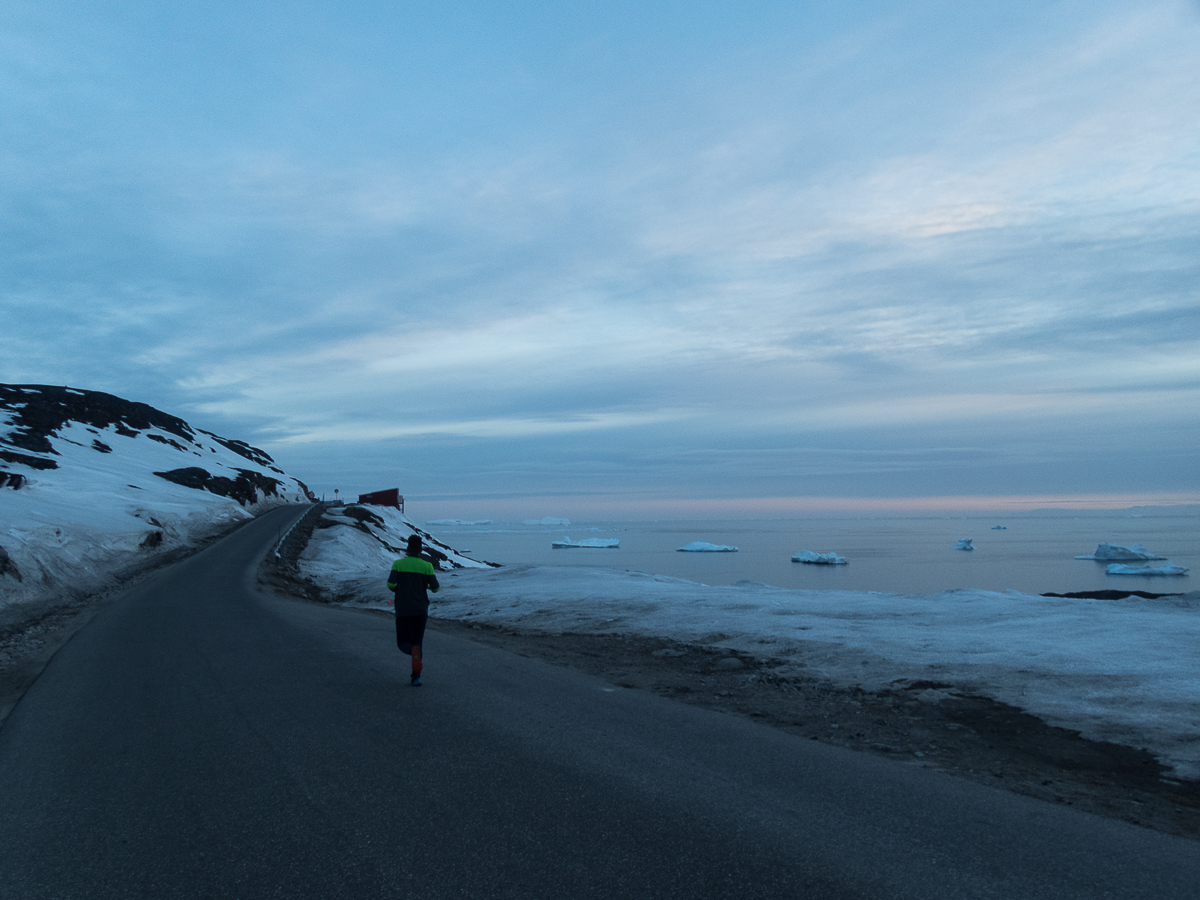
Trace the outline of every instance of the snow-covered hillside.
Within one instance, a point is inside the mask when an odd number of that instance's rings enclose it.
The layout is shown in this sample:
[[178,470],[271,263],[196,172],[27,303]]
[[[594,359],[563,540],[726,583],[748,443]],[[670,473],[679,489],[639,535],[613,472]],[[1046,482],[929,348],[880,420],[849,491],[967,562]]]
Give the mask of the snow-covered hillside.
[[412,523],[396,507],[364,506],[331,507],[325,511],[299,561],[300,572],[342,602],[352,605],[385,606],[393,599],[385,584],[392,562],[404,554],[408,537],[415,533],[422,537],[426,554],[440,570],[490,567],[494,565],[470,558],[439,541]]
[[76,596],[100,589],[114,574],[142,565],[158,554],[187,544],[273,505],[308,502],[308,490],[300,481],[285,474],[265,451],[194,428],[182,420],[148,406],[104,393],[44,385],[0,385],[0,605],[52,596]]

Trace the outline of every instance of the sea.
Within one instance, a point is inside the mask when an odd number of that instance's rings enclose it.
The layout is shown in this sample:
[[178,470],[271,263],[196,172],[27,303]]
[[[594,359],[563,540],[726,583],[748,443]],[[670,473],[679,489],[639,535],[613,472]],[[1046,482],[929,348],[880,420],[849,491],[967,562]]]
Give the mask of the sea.
[[[430,534],[472,557],[508,566],[529,565],[598,566],[676,577],[708,585],[754,582],[794,589],[870,591],[925,595],[956,589],[1013,590],[1031,594],[1083,592],[1114,589],[1180,594],[1200,588],[1200,516],[1192,506],[1186,514],[1112,512],[1042,512],[1000,517],[901,517],[599,522],[571,521],[569,526],[496,522],[474,525],[425,525]],[[1106,564],[1073,557],[1094,553],[1100,542],[1127,546],[1138,543],[1190,571],[1186,576],[1123,576],[1106,574]],[[792,562],[792,555],[804,550],[835,553],[848,559],[847,565],[827,566]],[[563,539],[618,538],[618,549],[552,548],[552,542]],[[678,552],[678,548],[696,541],[738,547],[736,552]],[[962,538],[972,539],[972,551],[953,549]]]

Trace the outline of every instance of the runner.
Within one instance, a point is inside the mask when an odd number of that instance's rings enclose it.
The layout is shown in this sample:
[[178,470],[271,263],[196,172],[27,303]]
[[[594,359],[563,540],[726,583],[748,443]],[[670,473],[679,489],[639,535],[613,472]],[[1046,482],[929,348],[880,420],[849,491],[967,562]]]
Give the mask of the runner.
[[437,593],[440,589],[432,564],[420,556],[422,545],[421,536],[414,534],[408,538],[405,558],[397,559],[392,566],[386,586],[396,594],[394,604],[396,623],[397,644],[400,650],[412,658],[412,672],[410,681],[413,686],[420,686],[423,666],[422,643],[428,616],[429,599],[427,589]]

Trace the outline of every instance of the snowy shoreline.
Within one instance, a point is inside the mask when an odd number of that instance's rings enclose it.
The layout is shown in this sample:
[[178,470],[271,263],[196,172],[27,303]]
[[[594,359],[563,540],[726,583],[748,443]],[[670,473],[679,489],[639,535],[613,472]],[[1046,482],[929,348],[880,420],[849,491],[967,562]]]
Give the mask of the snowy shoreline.
[[619,633],[662,637],[729,648],[747,654],[784,660],[779,670],[819,675],[840,686],[879,690],[898,680],[926,679],[952,685],[951,691],[987,695],[1092,738],[1147,749],[1184,779],[1200,777],[1200,592],[1155,600],[1098,601],[967,589],[926,596],[865,592],[788,590],[749,582],[731,586],[709,586],[673,578],[600,568],[529,566],[453,573],[434,602],[435,616],[554,633]]
[[[1098,600],[968,588],[924,595],[871,591],[787,589],[750,581],[721,586],[603,566],[519,565],[494,568],[450,550],[430,615],[545,634],[627,634],[723,647],[763,659],[781,660],[775,674],[817,676],[841,687],[883,690],[922,679],[949,686],[945,692],[988,696],[1090,738],[1148,750],[1180,778],[1200,779],[1200,591],[1155,599]],[[387,546],[398,547],[417,527],[397,511],[371,507],[386,527],[377,534],[356,527],[318,529],[300,561],[301,571],[344,605],[388,610],[391,597],[384,583],[391,560]]]

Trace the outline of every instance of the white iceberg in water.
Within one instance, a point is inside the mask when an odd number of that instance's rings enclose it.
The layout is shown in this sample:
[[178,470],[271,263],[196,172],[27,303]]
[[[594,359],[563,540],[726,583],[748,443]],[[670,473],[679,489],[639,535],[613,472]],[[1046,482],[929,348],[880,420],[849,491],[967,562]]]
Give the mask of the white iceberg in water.
[[695,541],[677,549],[678,552],[737,552],[738,548],[733,546],[721,545],[700,541]]
[[1111,575],[1169,576],[1182,576],[1187,575],[1189,569],[1169,562],[1160,567],[1142,566],[1134,566],[1117,563],[1109,564],[1106,569],[1106,574]]
[[1093,555],[1079,556],[1074,557],[1078,559],[1103,560],[1140,560],[1145,561],[1166,559],[1147,550],[1143,544],[1134,544],[1128,547],[1104,543],[1100,543]]
[[545,517],[541,519],[526,519],[523,524],[533,526],[539,525],[550,526],[566,526],[570,525],[570,520],[566,518]]
[[844,565],[848,564],[848,559],[840,556],[833,552],[821,553],[816,553],[808,550],[804,550],[797,553],[791,557],[792,561],[802,563],[818,565]]
[[578,541],[573,541],[568,537],[564,537],[562,541],[556,541],[552,542],[552,549],[579,548],[587,548],[614,549],[619,548],[619,539],[601,538],[591,538]]
[[972,539],[964,539],[959,540],[953,549],[971,551],[975,549],[972,543]]
[[475,526],[491,524],[491,520],[471,520],[449,519],[436,519],[434,520],[427,520],[425,524],[429,526]]

